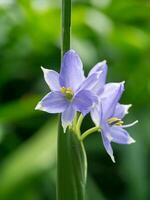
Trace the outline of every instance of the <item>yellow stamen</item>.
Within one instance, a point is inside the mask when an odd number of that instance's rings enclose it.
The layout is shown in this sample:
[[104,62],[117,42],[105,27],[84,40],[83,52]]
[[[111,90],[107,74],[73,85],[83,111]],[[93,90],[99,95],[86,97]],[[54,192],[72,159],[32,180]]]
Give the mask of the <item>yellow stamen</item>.
[[63,87],[62,86],[61,91],[67,99],[67,100],[71,101],[69,100],[73,100],[72,99],[74,95],[74,94],[73,90],[69,87],[67,88]]
[[114,117],[112,118],[110,118],[106,121],[111,125],[115,125],[120,126],[124,123],[121,119]]
[[67,88],[63,87],[62,86],[61,91],[64,95],[66,91],[66,89]]

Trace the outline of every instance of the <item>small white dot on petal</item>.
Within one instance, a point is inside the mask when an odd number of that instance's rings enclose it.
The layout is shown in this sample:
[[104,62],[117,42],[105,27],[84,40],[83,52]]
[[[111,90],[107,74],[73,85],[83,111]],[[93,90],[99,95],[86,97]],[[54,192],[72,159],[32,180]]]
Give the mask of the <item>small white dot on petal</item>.
[[113,163],[115,163],[115,159],[113,155],[110,155],[111,159],[112,159]]
[[42,71],[46,74],[50,71],[49,70],[41,66]]
[[129,110],[128,112],[129,108],[133,105],[131,104],[127,105],[125,105],[125,114],[128,114],[129,112]]
[[129,137],[128,142],[128,144],[135,143],[136,142],[133,138]]
[[96,78],[99,79],[99,78],[102,73],[102,71],[100,71],[99,73],[98,71]]
[[107,137],[110,142],[112,141],[113,137],[110,135],[107,136]]
[[39,102],[35,108],[35,110],[43,110],[43,108]]

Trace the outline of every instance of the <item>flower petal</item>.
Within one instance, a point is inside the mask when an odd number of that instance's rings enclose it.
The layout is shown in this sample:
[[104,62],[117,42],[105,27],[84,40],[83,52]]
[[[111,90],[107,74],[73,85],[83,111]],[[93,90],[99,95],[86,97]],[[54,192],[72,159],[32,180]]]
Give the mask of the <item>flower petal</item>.
[[69,124],[70,126],[72,122],[75,115],[75,111],[72,105],[70,104],[62,114],[61,118],[62,122],[62,127],[63,125],[64,132],[66,132],[66,129]]
[[60,113],[64,111],[67,107],[69,104],[69,103],[65,98],[60,92],[51,92],[47,94],[37,105],[35,109],[41,110],[49,113]]
[[114,113],[115,108],[124,90],[124,82],[120,82],[122,83],[109,83],[105,85],[104,91],[102,95],[101,94],[102,110],[103,114],[103,118],[106,119],[111,118]]
[[94,108],[92,108],[90,113],[91,115],[91,117],[95,125],[98,126],[99,124],[99,116],[100,114],[98,109],[97,106],[94,106]]
[[92,107],[95,102],[97,102],[97,98],[94,94],[93,96],[93,93],[87,90],[80,90],[82,91],[78,92],[74,98],[73,105],[75,109],[75,110],[79,111],[84,115],[85,115],[89,112],[90,112]]
[[77,91],[77,92],[83,90],[92,90],[93,92],[93,90],[97,84],[98,81],[99,83],[99,77],[100,77],[102,72],[97,72],[95,73],[94,73],[87,77],[80,86],[78,90]]
[[117,103],[114,113],[114,117],[116,117],[120,119],[122,119],[127,113],[128,115],[128,111],[129,109],[132,105],[131,104],[127,105],[125,105]]
[[88,75],[89,76],[94,73],[101,72],[102,72],[101,81],[101,83],[105,84],[106,80],[107,72],[108,68],[106,62],[106,60],[103,61],[98,63],[90,70],[90,71]]
[[83,65],[79,56],[74,50],[71,50],[66,53],[65,53],[62,64],[60,74],[60,83],[61,87],[71,87],[74,91],[75,92],[76,90],[84,80],[85,78],[84,76]]
[[105,71],[105,69],[107,74],[107,67],[106,60],[103,61],[98,63],[90,70],[90,71],[88,75],[90,75],[97,72],[101,71]]
[[111,138],[113,138],[110,140],[116,143],[123,144],[130,144],[135,142],[135,140],[130,136],[126,130],[118,126],[112,126],[110,129]]
[[52,91],[59,91],[60,89],[59,79],[59,75],[56,71],[47,69],[42,67],[41,68],[44,74],[44,78],[46,82]]
[[108,69],[105,59],[104,61],[97,63],[90,71],[88,75],[88,77],[92,75],[94,73],[101,73],[99,77],[97,83],[96,81],[95,87],[92,88],[92,91],[98,95],[99,95],[103,92],[105,81],[106,83],[107,69]]
[[113,150],[111,144],[111,143],[108,139],[103,132],[103,130],[101,136],[102,134],[102,138],[103,144],[107,152],[111,158],[114,163],[115,163],[114,155],[113,154]]
[[101,124],[102,113],[101,102],[98,102],[94,104],[92,108],[90,113],[91,115],[92,120],[96,126],[102,125]]

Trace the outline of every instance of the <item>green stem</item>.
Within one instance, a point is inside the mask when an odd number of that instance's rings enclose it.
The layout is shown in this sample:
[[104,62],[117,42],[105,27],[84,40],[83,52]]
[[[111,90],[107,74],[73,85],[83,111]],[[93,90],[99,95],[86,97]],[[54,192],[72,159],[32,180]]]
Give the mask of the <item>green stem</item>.
[[76,126],[78,118],[77,114],[76,112],[73,122],[73,130],[76,131]]
[[62,42],[61,53],[62,59],[64,54],[64,53],[70,49],[70,37],[71,21],[71,0],[62,0]]
[[[86,177],[87,173],[87,162],[86,155],[82,141],[79,140],[79,137],[77,137],[77,131],[71,128],[67,128],[66,133],[64,133],[64,131],[62,127],[60,117],[59,118],[59,127],[58,131],[57,150],[57,200],[85,200]],[[62,39],[61,56],[62,60],[63,58],[64,53],[70,49],[70,37],[71,15],[71,0],[62,0]]]
[[[66,172],[70,170],[70,165],[68,164],[70,160],[69,160],[71,155],[69,155],[70,149],[69,151],[70,145],[70,140],[73,141],[67,136],[71,134],[69,133],[64,133],[64,131],[61,124],[61,118],[59,114],[58,136],[57,141],[57,200],[69,200],[69,197],[66,195],[68,194],[67,191],[68,184],[70,184],[72,186],[71,180],[69,179],[71,176],[68,178],[67,179]],[[62,17],[61,15],[62,23],[62,35],[61,54],[61,63],[63,59],[63,57],[64,53],[70,49],[70,37],[71,17],[71,0],[62,0]],[[66,167],[64,167],[65,163],[66,161]]]
[[100,130],[100,127],[99,126],[97,127],[98,126],[94,127],[86,131],[81,135],[80,140],[82,141],[89,135],[95,132]]
[[68,128],[65,134],[62,130],[60,126],[59,130],[58,145],[57,170],[57,200],[85,200],[85,190],[86,184],[87,166],[87,162],[86,155],[82,141],[79,140],[77,136],[73,131],[73,130]]
[[82,122],[84,118],[82,114],[81,113],[78,119],[78,121],[76,127],[76,131],[79,137],[81,134],[80,130]]

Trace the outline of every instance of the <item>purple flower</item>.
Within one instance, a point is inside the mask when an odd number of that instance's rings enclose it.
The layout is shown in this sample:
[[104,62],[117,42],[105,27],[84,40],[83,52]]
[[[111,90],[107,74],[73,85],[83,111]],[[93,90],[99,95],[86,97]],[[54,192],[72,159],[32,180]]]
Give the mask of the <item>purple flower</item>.
[[[103,61],[98,63],[92,68],[88,74],[88,78],[87,76],[88,81],[84,81],[80,88],[80,89],[89,88],[87,89],[91,91],[97,96],[98,96],[103,92],[105,83],[106,81],[107,69],[107,65],[105,60]],[[96,75],[97,73],[97,77],[94,81],[94,75]]]
[[[89,73],[89,77],[92,73],[96,73],[101,72],[101,75],[100,75],[98,80],[97,80],[95,85],[92,88],[92,90],[97,97],[98,97],[98,101],[100,101],[104,91],[106,80],[108,68],[105,60],[103,61],[98,63],[93,67]],[[97,108],[98,108],[98,106],[97,102],[92,106],[91,110],[90,115],[91,113],[91,117],[95,123],[95,124],[99,124],[99,112]]]
[[64,130],[65,130],[67,126],[71,124],[74,118],[76,111],[78,111],[85,115],[90,111],[93,105],[97,100],[97,98],[91,89],[96,88],[93,90],[98,90],[97,80],[98,81],[103,78],[102,71],[98,68],[103,64],[98,64],[90,73],[87,78],[85,78],[83,69],[83,65],[79,56],[74,50],[69,50],[64,56],[61,67],[60,74],[55,71],[46,69],[42,67],[43,71],[45,80],[51,90],[37,105],[35,109],[37,109],[51,113],[62,113],[61,117],[62,123]]
[[123,105],[118,103],[122,94],[124,90],[124,82],[120,82],[122,83],[109,83],[104,86],[104,90],[99,102],[95,108],[93,112],[92,118],[96,125],[99,125],[101,129],[101,133],[104,146],[107,152],[110,156],[113,162],[115,162],[111,145],[111,142],[119,143],[120,144],[130,144],[135,142],[135,141],[128,133],[124,128],[126,128],[134,125],[137,121],[131,124],[127,125],[123,125],[123,121],[122,120],[124,116],[128,113],[128,110],[131,105]]

